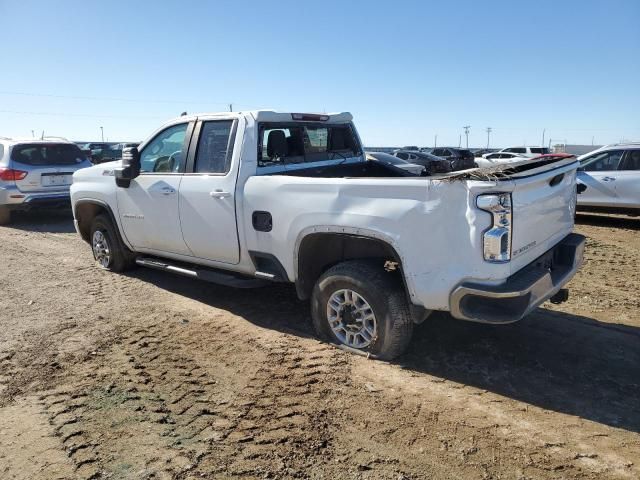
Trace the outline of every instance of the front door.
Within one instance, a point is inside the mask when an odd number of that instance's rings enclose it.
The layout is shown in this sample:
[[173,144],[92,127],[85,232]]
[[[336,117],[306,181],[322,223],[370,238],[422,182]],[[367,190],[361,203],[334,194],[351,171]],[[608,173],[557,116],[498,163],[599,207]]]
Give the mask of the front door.
[[232,163],[235,138],[236,121],[231,119],[218,120],[200,121],[196,127],[194,137],[197,141],[197,149],[191,149],[186,173],[180,186],[180,216],[184,241],[195,257],[232,264],[238,263],[240,258],[235,205],[235,189],[237,174],[237,164]]
[[187,123],[182,123],[167,128],[159,133],[140,151],[141,165],[141,174],[131,182],[130,188],[117,188],[118,209],[124,234],[131,245],[137,249],[147,249],[163,252],[190,255],[189,250],[182,237],[179,213],[179,190],[182,182],[190,130]]
[[620,206],[630,208],[640,208],[640,149],[626,150],[625,156],[620,165],[616,181],[616,192],[619,199]]
[[594,206],[616,206],[618,203],[618,197],[616,191],[616,183],[619,171],[617,169],[624,152],[621,150],[607,151],[598,153],[582,161],[582,166],[578,175],[578,181],[587,187],[579,196],[579,204]]

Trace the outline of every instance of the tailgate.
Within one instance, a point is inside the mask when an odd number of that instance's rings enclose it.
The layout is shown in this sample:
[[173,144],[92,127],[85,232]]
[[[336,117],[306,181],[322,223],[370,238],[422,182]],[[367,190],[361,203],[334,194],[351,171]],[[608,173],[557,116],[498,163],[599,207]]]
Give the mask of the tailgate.
[[551,248],[573,230],[576,195],[576,170],[578,166],[576,159],[572,158],[531,170],[525,171],[511,175],[513,186],[512,196],[513,214],[513,228],[511,269],[514,273],[531,262]]

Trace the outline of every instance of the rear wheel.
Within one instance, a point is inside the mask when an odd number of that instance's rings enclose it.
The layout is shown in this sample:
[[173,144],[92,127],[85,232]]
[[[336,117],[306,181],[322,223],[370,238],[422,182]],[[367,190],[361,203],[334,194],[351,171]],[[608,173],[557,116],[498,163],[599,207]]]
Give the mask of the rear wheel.
[[91,229],[90,238],[91,245],[94,258],[100,267],[115,272],[122,272],[132,267],[135,263],[135,256],[122,242],[117,231],[109,217],[105,215],[97,215],[93,221]]
[[5,225],[10,223],[11,219],[11,211],[5,206],[0,206],[0,225]]
[[413,323],[405,293],[395,274],[384,270],[381,266],[376,266],[369,262],[357,260],[345,262],[332,267],[321,276],[315,286],[312,296],[312,315],[314,327],[318,335],[332,342],[369,353],[381,359],[390,360],[405,352],[411,338],[413,329]]

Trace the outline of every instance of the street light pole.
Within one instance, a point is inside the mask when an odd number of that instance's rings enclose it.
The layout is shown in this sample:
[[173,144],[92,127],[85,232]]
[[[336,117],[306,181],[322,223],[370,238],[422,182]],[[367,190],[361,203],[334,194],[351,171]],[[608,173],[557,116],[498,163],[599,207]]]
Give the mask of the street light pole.
[[438,136],[439,135],[435,134],[434,141],[434,150],[437,146],[437,140]]
[[472,127],[468,125],[463,127],[465,132],[466,140],[466,147],[468,150],[468,141],[469,129]]
[[492,130],[492,127],[488,127],[486,128],[487,136],[487,147],[485,148],[489,149],[490,141],[490,134]]
[[104,142],[104,133],[103,126],[100,126],[101,132],[101,141]]

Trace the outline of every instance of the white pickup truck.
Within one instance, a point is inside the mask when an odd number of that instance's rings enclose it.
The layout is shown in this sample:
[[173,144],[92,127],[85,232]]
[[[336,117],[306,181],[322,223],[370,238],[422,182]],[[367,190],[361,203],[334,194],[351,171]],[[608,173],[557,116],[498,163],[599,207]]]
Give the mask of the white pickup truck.
[[270,282],[294,282],[299,299],[311,299],[312,322],[319,335],[333,343],[387,360],[399,355],[409,344],[414,324],[424,321],[433,310],[448,311],[458,319],[496,324],[517,321],[548,299],[563,301],[568,293],[564,287],[581,265],[585,238],[572,232],[576,198],[576,158],[533,161],[492,173],[476,170],[421,178],[382,163],[367,161],[350,113],[324,115],[257,111],[178,117],[160,128],[138,147],[126,150],[121,161],[89,167],[74,173],[71,194],[76,230],[91,245],[96,262],[103,268],[119,272],[136,264],[237,287],[255,287]]

